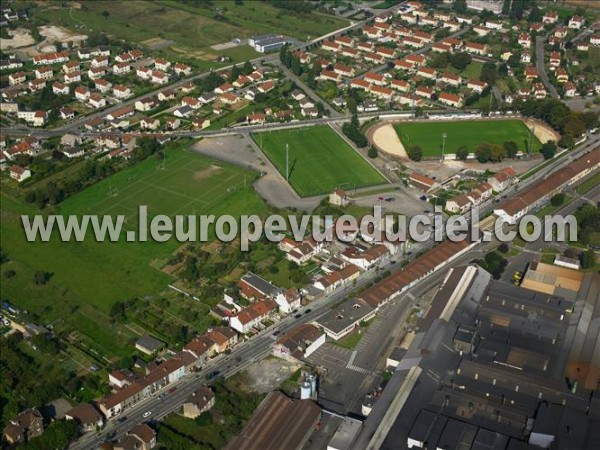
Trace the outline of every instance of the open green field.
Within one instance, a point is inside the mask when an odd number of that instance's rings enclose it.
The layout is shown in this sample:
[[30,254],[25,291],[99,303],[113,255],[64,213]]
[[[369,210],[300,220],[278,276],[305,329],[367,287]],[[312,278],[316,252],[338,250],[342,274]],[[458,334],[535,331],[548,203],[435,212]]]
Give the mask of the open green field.
[[35,16],[48,20],[55,25],[64,26],[80,33],[103,31],[116,38],[123,39],[130,43],[140,43],[152,39],[174,40],[173,47],[190,50],[190,55],[202,59],[214,59],[215,55],[226,54],[238,61],[260,56],[248,46],[244,45],[227,50],[214,50],[211,45],[230,42],[236,38],[246,38],[256,34],[277,33],[303,40],[325,34],[348,25],[346,20],[313,12],[309,13],[296,13],[289,10],[277,8],[265,2],[246,1],[239,5],[232,1],[218,1],[207,7],[197,7],[172,0],[144,1],[103,0],[82,2],[82,9],[68,9],[51,2],[48,6],[40,7],[35,12]]
[[333,130],[328,125],[307,128],[258,133],[253,135],[255,141],[284,177],[286,170],[286,143],[289,147],[289,182],[300,196],[305,197],[328,193],[337,187],[348,190],[363,187],[387,183],[386,179],[352,148]]
[[[6,253],[10,261],[2,265],[2,297],[38,316],[41,324],[64,319],[92,341],[100,351],[107,349],[109,354],[119,353],[119,341],[125,342],[133,334],[129,328],[121,330],[109,327],[108,311],[115,302],[138,297],[155,296],[165,289],[172,280],[170,276],[159,270],[173,251],[183,244],[173,239],[164,243],[157,243],[150,239],[146,242],[126,242],[123,230],[120,242],[95,242],[91,236],[82,242],[63,243],[54,238],[46,243],[26,241],[20,219],[20,214],[35,215],[39,210],[8,195],[9,189],[3,189],[0,226],[2,251]],[[210,159],[183,148],[167,149],[167,167],[162,169],[162,161],[152,157],[105,180],[66,200],[56,208],[56,213],[65,214],[127,215],[125,229],[136,229],[138,205],[148,205],[149,216],[160,214],[171,216],[178,214],[230,214],[234,216],[264,213],[266,206],[251,187],[256,174],[238,167],[213,163]],[[35,271],[53,272],[50,282],[45,285],[36,285],[33,280]],[[8,278],[5,271],[10,267],[17,274]]]
[[[441,155],[443,133],[447,134],[445,145],[445,154],[451,154],[456,153],[457,149],[465,144],[471,153],[482,143],[501,145],[507,141],[515,141],[521,151],[526,152],[529,144],[530,132],[526,125],[520,120],[488,120],[484,121],[464,121],[442,122],[396,123],[394,127],[403,145],[407,148],[414,145],[420,146],[423,150],[423,155],[432,157]],[[533,140],[533,151],[537,152],[542,147],[540,142],[534,135]]]

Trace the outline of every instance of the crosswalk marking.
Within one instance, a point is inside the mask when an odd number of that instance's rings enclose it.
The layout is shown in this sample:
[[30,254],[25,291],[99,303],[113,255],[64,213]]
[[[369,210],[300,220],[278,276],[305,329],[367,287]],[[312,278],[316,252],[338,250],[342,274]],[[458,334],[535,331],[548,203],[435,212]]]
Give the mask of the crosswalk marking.
[[346,367],[347,369],[364,374],[370,374],[371,372],[369,370],[355,366],[351,364],[348,364]]

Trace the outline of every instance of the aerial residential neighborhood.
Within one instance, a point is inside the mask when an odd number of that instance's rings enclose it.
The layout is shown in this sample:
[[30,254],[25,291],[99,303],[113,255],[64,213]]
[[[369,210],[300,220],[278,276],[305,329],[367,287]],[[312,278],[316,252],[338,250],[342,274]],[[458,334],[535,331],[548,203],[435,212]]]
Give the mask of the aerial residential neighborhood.
[[600,179],[600,3],[580,0],[303,0],[47,1],[5,0],[0,9],[0,368],[0,438],[3,449],[271,449],[276,450],[459,449],[599,449]]

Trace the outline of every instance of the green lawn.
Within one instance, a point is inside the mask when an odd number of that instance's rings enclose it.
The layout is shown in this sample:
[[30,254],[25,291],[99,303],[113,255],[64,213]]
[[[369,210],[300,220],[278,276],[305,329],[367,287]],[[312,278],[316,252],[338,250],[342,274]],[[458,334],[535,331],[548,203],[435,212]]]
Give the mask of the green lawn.
[[[125,242],[124,237],[117,243],[95,242],[90,236],[82,242],[61,243],[55,238],[46,243],[26,241],[20,219],[20,214],[33,215],[39,211],[8,195],[9,190],[2,188],[2,198],[0,231],[2,251],[7,253],[11,261],[2,265],[2,297],[38,316],[41,324],[64,318],[95,343],[100,351],[107,350],[118,353],[120,348],[132,336],[120,335],[119,328],[110,330],[108,312],[113,303],[136,297],[157,296],[173,279],[157,268],[162,266],[171,253],[182,244],[173,239],[165,243],[149,242]],[[176,214],[233,214],[262,214],[265,210],[264,202],[256,195],[251,185],[257,174],[240,168],[226,165],[213,165],[211,160],[183,148],[167,149],[167,168],[162,168],[162,162],[152,157],[105,180],[66,200],[55,209],[58,214],[70,214],[127,215],[126,229],[135,229],[138,205],[148,205],[149,215],[162,214],[172,216]],[[47,285],[34,285],[33,274],[38,270],[52,272],[52,278]],[[13,268],[17,275],[7,279],[7,268]]]
[[[441,155],[443,133],[447,134],[445,149],[446,154],[453,154],[461,146],[466,145],[470,152],[474,152],[480,143],[487,143],[501,145],[506,141],[514,140],[522,151],[526,151],[529,144],[529,130],[521,120],[490,120],[488,121],[424,122],[412,123],[399,123],[394,125],[396,131],[405,148],[415,145],[420,145],[425,156],[437,156]],[[533,140],[533,150],[538,152],[542,144],[534,135]]]
[[588,191],[600,184],[600,173],[596,173],[582,183],[576,188],[576,192],[581,195],[585,194]]
[[131,43],[144,41],[155,38],[170,40],[174,41],[173,47],[190,49],[198,59],[211,59],[220,54],[227,54],[239,62],[256,54],[241,49],[248,46],[240,46],[238,50],[215,50],[210,47],[215,44],[230,42],[235,38],[245,38],[256,34],[275,33],[282,34],[303,40],[325,34],[348,25],[347,20],[312,12],[299,14],[289,10],[277,8],[265,2],[246,1],[239,5],[232,1],[218,1],[207,7],[197,7],[172,0],[143,1],[103,0],[105,1],[84,2],[82,9],[73,9],[58,7],[53,3],[36,10],[34,15],[49,21],[53,24],[67,27],[82,33],[102,31]]
[[286,171],[286,144],[289,144],[289,182],[300,196],[305,197],[327,193],[338,187],[350,189],[387,183],[386,179],[352,148],[333,130],[328,126],[318,126],[308,128],[258,133],[252,136],[267,156],[284,176]]

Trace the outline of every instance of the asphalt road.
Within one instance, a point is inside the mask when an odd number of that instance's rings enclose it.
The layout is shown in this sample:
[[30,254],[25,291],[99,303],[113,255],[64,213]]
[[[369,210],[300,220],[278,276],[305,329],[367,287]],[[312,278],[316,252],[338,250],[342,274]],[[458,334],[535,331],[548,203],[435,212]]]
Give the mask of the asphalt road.
[[553,84],[551,83],[547,74],[544,59],[544,50],[545,36],[539,34],[536,38],[536,68],[538,72],[543,83],[550,94],[552,98],[560,99],[557,91]]

